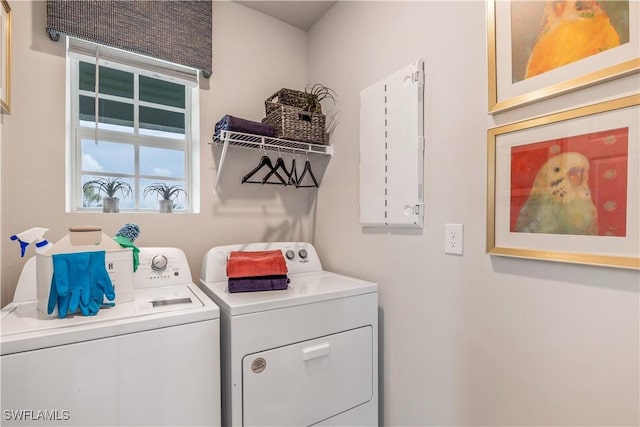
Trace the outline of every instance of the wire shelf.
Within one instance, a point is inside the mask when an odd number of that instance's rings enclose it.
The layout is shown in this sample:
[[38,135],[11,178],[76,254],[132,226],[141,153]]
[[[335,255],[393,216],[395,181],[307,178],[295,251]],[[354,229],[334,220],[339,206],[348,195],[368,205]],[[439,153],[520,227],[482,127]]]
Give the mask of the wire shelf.
[[217,170],[216,185],[216,189],[218,188],[228,147],[233,146],[274,151],[293,153],[312,153],[332,156],[333,152],[333,147],[329,145],[314,144],[252,134],[222,130],[219,136],[214,136],[213,141],[216,144],[222,144],[223,146],[221,155]]
[[328,155],[333,155],[333,146],[294,141],[277,138],[224,130],[221,130],[220,136],[214,137],[213,141],[218,144],[226,144],[232,146],[236,146],[248,148],[253,148],[294,153],[312,153]]

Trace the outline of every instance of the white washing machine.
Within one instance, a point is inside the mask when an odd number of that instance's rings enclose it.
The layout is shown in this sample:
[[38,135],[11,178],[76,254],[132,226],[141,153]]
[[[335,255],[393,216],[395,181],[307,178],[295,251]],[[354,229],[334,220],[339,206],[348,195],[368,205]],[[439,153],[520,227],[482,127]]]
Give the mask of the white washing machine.
[[[221,308],[222,402],[222,420],[224,426],[378,426],[378,375],[377,284],[323,270],[315,248],[310,243],[282,242],[224,246],[210,249],[204,257],[200,286]],[[227,289],[226,262],[228,253],[233,250],[256,251],[280,249],[285,257],[290,282],[287,290],[229,293]]]
[[77,315],[63,319],[47,317],[36,310],[36,280],[35,257],[28,261],[20,278],[14,301],[1,310],[1,391],[2,425],[155,426],[220,425],[220,403],[219,308],[194,284],[184,252],[175,248],[140,248],[140,265],[133,277],[135,297],[133,301],[100,310],[96,316],[86,317]]

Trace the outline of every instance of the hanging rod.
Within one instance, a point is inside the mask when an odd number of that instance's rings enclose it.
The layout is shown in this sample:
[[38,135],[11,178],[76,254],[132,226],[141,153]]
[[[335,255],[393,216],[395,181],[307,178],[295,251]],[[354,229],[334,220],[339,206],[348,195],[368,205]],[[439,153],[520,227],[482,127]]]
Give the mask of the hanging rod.
[[329,145],[316,144],[289,140],[245,133],[222,130],[219,136],[214,136],[213,141],[217,144],[223,144],[223,147],[217,173],[216,188],[220,181],[221,173],[228,147],[233,146],[292,153],[312,153],[333,156],[333,147]]

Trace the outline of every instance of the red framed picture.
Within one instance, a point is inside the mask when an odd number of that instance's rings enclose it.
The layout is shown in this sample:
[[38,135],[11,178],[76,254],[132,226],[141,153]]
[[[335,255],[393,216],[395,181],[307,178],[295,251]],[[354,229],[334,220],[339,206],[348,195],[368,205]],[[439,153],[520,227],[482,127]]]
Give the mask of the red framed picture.
[[639,109],[640,94],[628,97],[489,129],[488,134],[488,204],[487,251],[491,254],[544,259],[633,268],[640,268],[640,190]]
[[629,128],[625,127],[572,136],[511,147],[511,187],[510,232],[536,232],[540,233],[612,236],[626,237],[627,196],[628,140]]

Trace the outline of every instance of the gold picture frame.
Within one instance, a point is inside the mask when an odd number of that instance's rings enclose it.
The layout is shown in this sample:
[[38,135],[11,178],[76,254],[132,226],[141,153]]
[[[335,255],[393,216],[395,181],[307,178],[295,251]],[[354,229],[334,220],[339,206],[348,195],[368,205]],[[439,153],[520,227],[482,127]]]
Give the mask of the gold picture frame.
[[[617,2],[604,2],[601,9],[619,7],[627,10],[612,10],[608,12],[612,16],[610,29],[622,34],[618,38],[619,45],[601,51],[589,45],[589,52],[585,51],[580,59],[570,58],[574,53],[564,53],[559,49],[553,53],[559,56],[565,55],[566,64],[543,70],[538,68],[537,73],[529,77],[529,63],[533,57],[533,50],[537,39],[544,30],[541,24],[546,12],[544,8],[563,2],[527,1],[509,1],[487,0],[487,41],[488,63],[489,113],[496,113],[625,76],[640,71],[640,28],[640,1],[628,0]],[[555,47],[563,45],[558,39],[549,44]],[[547,57],[552,56],[548,51],[544,51]],[[599,3],[594,3],[594,7],[600,8]],[[588,40],[596,40],[589,34]],[[569,52],[576,52],[573,47]]]
[[640,138],[640,94],[617,99],[492,128],[487,130],[487,223],[486,250],[489,255],[494,255],[634,269],[640,269],[640,152],[638,145]]
[[0,65],[0,107],[3,113],[10,113],[11,75],[10,77],[11,65],[11,9],[7,0],[1,0],[0,15]]

